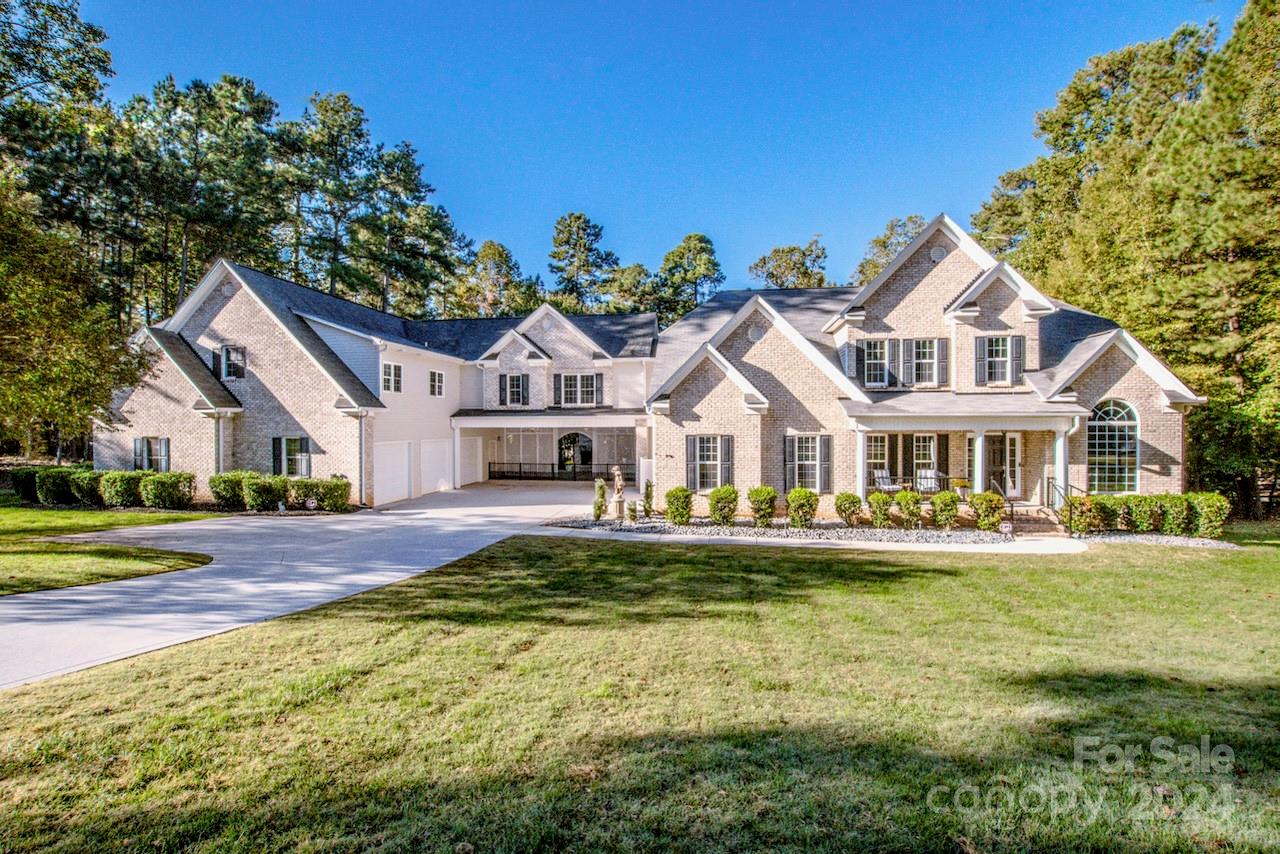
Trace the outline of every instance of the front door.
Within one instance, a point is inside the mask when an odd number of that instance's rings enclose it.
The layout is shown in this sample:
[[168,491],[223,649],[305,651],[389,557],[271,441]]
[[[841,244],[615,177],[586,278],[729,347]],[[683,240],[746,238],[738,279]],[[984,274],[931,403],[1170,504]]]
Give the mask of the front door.
[[1021,452],[1020,433],[987,433],[985,440],[986,446],[988,486],[992,480],[1002,485],[1006,496],[1010,498],[1018,498],[1021,494]]

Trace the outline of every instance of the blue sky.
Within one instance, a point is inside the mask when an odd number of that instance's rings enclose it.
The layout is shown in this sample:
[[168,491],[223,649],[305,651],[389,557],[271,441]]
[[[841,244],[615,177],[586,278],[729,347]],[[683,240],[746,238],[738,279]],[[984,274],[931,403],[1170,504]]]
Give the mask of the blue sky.
[[605,227],[605,242],[626,262],[655,266],[686,232],[701,231],[712,237],[731,285],[745,285],[747,264],[777,244],[803,242],[818,232],[829,251],[828,275],[843,281],[889,216],[946,211],[963,224],[989,194],[997,176],[1039,154],[1032,121],[1090,55],[1169,34],[1180,22],[1216,19],[1228,31],[1243,0],[1094,3],[1065,0],[972,4],[945,2],[833,4],[745,3],[678,4],[476,3],[229,2],[82,0],[82,16],[106,28],[117,74],[109,94],[120,101],[171,72],[180,82],[232,73],[249,77],[279,102],[283,117],[296,117],[313,91],[347,91],[366,109],[375,137],[389,144],[406,138],[416,146],[437,195],[467,235],[506,242],[527,271],[544,273],[553,223],[564,211],[582,210]]

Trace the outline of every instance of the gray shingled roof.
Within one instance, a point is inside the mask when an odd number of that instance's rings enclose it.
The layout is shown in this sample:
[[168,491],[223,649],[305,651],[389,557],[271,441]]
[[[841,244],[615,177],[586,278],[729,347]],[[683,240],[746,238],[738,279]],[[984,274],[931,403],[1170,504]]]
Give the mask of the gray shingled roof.
[[241,404],[230,391],[211,371],[201,358],[181,335],[154,326],[147,329],[149,336],[192,385],[209,408],[240,408]]
[[[390,341],[471,361],[477,359],[499,338],[522,321],[524,317],[475,318],[440,320],[412,320],[379,311],[242,265],[232,264],[236,272],[263,300],[290,314],[310,316]],[[609,357],[651,356],[657,334],[657,319],[654,313],[600,315],[569,315],[568,319],[601,347]]]

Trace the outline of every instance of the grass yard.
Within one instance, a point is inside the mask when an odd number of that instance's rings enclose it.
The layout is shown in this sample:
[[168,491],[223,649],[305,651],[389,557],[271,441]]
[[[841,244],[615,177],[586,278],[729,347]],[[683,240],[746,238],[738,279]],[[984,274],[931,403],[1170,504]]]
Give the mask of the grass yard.
[[[1280,531],[1255,525],[1240,535],[1249,547],[1232,552],[1105,546],[1080,556],[1028,558],[729,547],[658,546],[535,537],[510,539],[439,571],[309,612],[5,693],[0,711],[0,850],[642,850],[1262,850],[1280,844]],[[1234,750],[1230,767],[1210,775],[1166,768],[1145,748],[1158,735],[1198,747],[1202,734]],[[1142,749],[1131,770],[1072,769],[1075,737]]]
[[156,524],[204,518],[211,514],[182,513],[120,512],[88,510],[52,510],[25,506],[11,493],[0,494],[0,596],[114,580],[200,566],[207,562],[208,557],[142,548],[96,544],[43,543],[38,538],[104,530],[121,527]]

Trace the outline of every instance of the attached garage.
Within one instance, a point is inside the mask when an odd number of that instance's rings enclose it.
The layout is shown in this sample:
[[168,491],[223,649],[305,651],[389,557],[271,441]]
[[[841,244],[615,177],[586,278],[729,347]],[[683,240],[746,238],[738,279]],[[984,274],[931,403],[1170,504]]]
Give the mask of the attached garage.
[[375,442],[373,455],[374,467],[374,505],[381,505],[409,498],[411,493],[412,445],[411,441]]
[[421,440],[420,448],[421,490],[423,494],[449,489],[452,485],[452,456],[451,441],[447,439]]

